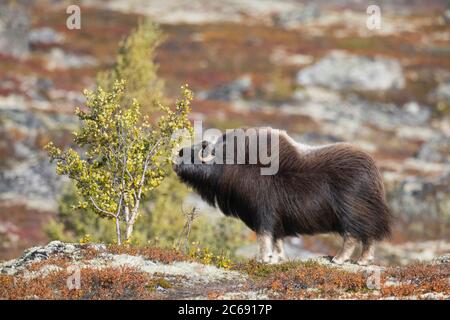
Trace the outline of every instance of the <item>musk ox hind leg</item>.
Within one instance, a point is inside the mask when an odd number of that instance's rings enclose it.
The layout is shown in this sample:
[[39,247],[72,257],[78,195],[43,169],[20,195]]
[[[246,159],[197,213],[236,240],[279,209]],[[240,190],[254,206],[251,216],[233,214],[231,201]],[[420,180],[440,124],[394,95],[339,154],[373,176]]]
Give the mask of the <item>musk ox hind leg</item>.
[[271,234],[265,233],[259,233],[261,234],[257,234],[257,240],[259,248],[259,258],[258,260],[263,263],[267,263],[272,264],[277,262],[276,259],[274,252],[274,244],[273,237]]
[[360,257],[357,261],[357,264],[360,265],[364,266],[368,265],[372,263],[374,259],[374,243],[371,241],[367,241],[369,242],[363,242],[362,245],[362,252]]
[[355,238],[349,235],[345,235],[343,236],[344,240],[343,245],[341,249],[337,255],[332,259],[332,262],[338,264],[342,264],[350,259],[359,241]]

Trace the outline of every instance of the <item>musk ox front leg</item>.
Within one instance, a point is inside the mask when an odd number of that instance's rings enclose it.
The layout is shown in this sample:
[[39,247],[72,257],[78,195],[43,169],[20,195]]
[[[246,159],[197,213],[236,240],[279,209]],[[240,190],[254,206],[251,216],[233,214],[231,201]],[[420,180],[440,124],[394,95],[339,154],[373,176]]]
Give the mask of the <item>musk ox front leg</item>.
[[274,248],[273,237],[271,234],[265,233],[261,233],[257,234],[257,240],[259,248],[259,258],[258,260],[263,263],[267,263],[271,264],[277,262],[276,259],[273,248]]
[[273,250],[276,257],[276,262],[282,262],[286,261],[286,257],[285,255],[283,243],[283,239],[281,238],[278,239],[277,238],[274,244],[274,250]]
[[260,253],[259,257],[259,261],[265,263],[273,264],[285,261],[286,259],[283,244],[283,239],[279,238],[274,241],[274,239],[272,235],[265,233],[261,234],[257,234],[257,239],[259,247]]

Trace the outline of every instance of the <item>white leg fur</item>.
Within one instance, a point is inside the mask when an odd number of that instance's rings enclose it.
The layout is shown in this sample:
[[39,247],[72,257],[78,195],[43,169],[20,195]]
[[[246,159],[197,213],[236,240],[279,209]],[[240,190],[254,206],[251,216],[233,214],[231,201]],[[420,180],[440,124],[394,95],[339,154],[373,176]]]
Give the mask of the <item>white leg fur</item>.
[[273,250],[273,239],[271,235],[265,234],[257,234],[257,240],[259,247],[260,254],[259,259],[260,262],[267,263],[276,263]]
[[338,264],[342,264],[351,258],[352,255],[358,243],[358,240],[352,237],[348,236],[344,236],[344,240],[343,245],[340,251],[332,260],[332,262]]
[[368,265],[372,263],[374,258],[374,244],[371,242],[367,242],[369,243],[363,243],[362,248],[362,252],[360,257],[357,262],[357,264],[362,265]]
[[286,261],[286,257],[285,255],[283,243],[283,239],[281,238],[279,239],[277,239],[274,244],[274,250],[273,248],[275,260],[277,262],[281,262]]

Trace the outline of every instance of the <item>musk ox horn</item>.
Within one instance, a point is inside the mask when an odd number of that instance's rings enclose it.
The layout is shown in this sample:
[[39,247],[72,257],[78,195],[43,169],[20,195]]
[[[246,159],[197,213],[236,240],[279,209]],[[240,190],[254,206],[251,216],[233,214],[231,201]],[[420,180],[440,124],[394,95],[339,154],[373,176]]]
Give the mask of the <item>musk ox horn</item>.
[[202,154],[204,149],[201,149],[198,154],[199,159],[203,162],[208,162],[214,159],[216,155],[212,154],[212,150],[210,150],[208,155],[205,157],[204,158]]

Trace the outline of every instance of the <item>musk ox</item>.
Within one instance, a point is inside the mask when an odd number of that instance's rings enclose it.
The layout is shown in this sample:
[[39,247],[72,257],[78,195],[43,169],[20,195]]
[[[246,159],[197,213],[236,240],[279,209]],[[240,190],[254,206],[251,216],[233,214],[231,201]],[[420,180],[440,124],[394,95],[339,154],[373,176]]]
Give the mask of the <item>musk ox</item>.
[[[219,207],[225,215],[239,218],[252,230],[257,234],[261,261],[268,263],[276,263],[285,259],[283,248],[283,238],[288,236],[309,235],[324,233],[339,233],[343,238],[343,247],[333,259],[334,263],[341,264],[350,259],[358,243],[362,243],[362,252],[357,262],[363,266],[372,262],[374,243],[390,235],[391,214],[386,202],[382,178],[371,156],[365,152],[347,143],[339,143],[320,146],[311,146],[297,143],[283,131],[269,128],[231,129],[214,143],[205,141],[180,150],[174,169],[181,180],[192,187],[210,205]],[[262,169],[273,165],[263,161],[262,147],[265,141],[268,146],[266,150],[272,162],[277,162],[277,170],[272,174],[262,174]]]

